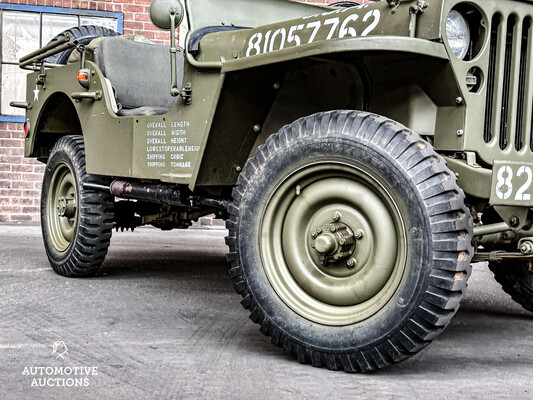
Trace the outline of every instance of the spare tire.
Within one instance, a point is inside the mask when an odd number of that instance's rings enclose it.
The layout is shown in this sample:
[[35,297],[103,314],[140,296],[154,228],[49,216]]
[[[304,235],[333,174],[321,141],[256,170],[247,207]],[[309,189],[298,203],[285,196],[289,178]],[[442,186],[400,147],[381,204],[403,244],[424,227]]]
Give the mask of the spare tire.
[[[98,37],[109,36],[117,36],[118,34],[113,30],[104,27],[91,25],[84,25],[77,27],[73,27],[60,33],[52,39],[49,43],[56,41],[64,37],[66,33],[70,33],[71,40],[77,40],[80,44],[87,45],[94,39]],[[53,64],[67,64],[67,61],[70,55],[75,48],[73,47],[46,58],[45,62]]]

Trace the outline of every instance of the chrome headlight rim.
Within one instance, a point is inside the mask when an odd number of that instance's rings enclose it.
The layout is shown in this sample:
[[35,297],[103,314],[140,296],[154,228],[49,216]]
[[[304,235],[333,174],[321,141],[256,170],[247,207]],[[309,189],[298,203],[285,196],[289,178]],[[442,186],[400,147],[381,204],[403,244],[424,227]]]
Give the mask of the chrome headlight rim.
[[464,60],[468,53],[470,47],[471,37],[470,27],[467,20],[463,14],[456,9],[452,9],[447,15],[445,27],[446,37],[448,45],[455,56],[460,60]]

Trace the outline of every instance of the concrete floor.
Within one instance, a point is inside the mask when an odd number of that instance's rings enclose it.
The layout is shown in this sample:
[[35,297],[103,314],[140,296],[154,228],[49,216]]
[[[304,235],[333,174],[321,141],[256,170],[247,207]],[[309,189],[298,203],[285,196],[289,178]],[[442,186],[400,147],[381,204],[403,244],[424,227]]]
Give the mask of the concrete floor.
[[[240,305],[226,272],[224,230],[196,230],[162,232],[149,228],[115,234],[101,276],[89,279],[69,279],[58,276],[50,269],[44,251],[39,227],[0,225],[0,389],[0,399],[169,399],[173,398],[302,399],[533,399],[533,314],[526,312],[502,292],[485,265],[476,264],[468,292],[460,310],[444,333],[420,354],[396,366],[373,374],[349,374],[301,365],[270,344]],[[53,343],[65,342],[69,352],[58,358],[66,350],[61,343],[53,355]],[[66,375],[67,367],[78,372],[78,376]],[[63,367],[62,375],[54,375],[58,367]]]

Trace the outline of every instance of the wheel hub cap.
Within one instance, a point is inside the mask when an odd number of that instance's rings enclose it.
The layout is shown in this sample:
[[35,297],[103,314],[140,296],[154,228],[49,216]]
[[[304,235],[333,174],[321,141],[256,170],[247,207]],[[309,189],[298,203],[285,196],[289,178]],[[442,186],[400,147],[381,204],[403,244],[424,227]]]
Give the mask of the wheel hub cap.
[[63,196],[58,198],[56,207],[58,211],[58,216],[63,217],[71,218],[75,215],[76,207],[75,203],[74,194],[73,193],[69,193],[69,198]]
[[[355,236],[353,230],[347,225],[341,222],[336,222],[329,224],[314,228],[310,234],[314,240],[311,245],[319,255],[322,265],[326,266],[331,263],[335,263],[350,258],[354,253],[356,245]],[[336,212],[332,218],[338,221],[340,218],[340,213]]]

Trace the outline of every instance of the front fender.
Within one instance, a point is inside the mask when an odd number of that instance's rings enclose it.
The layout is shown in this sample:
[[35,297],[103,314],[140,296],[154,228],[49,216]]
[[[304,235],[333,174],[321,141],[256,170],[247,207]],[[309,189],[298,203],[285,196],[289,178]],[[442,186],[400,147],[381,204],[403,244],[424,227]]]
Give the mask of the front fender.
[[348,52],[353,53],[373,51],[407,53],[417,54],[445,60],[449,59],[445,46],[441,43],[433,42],[427,40],[407,37],[385,36],[371,36],[365,37],[328,41],[324,41],[307,44],[298,47],[294,47],[234,60],[228,60],[222,63],[222,72],[231,72],[265,65],[278,63],[305,58],[338,53],[344,53]]

